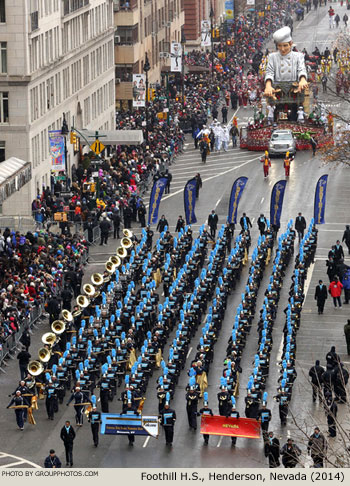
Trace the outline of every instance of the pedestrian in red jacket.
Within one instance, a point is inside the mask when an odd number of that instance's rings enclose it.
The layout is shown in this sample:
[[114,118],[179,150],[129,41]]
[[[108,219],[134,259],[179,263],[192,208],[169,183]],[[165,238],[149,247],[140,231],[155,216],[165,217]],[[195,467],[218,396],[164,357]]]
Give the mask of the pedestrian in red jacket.
[[340,308],[341,306],[342,308],[341,297],[340,299],[343,286],[341,282],[339,281],[337,277],[335,277],[333,281],[330,283],[329,288],[328,290],[333,299],[334,307],[335,309],[337,306],[337,301]]

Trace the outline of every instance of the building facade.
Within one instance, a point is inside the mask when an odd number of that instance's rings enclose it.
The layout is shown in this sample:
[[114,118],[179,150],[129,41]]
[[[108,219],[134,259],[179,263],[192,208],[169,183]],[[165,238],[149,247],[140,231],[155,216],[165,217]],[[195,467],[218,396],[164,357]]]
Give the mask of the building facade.
[[[113,0],[0,0],[0,160],[16,157],[32,163],[31,197],[40,193],[43,186],[50,185],[51,163],[48,132],[61,129],[64,113],[69,128],[113,129],[115,112],[114,47]],[[72,147],[67,139],[66,173],[70,176],[72,166],[76,161]],[[21,212],[23,208],[13,208]]]
[[184,24],[184,0],[114,0],[115,46],[116,102],[116,106],[124,109],[131,108],[132,98],[132,75],[142,73],[146,54],[147,53],[151,68],[148,75],[150,83],[160,82],[162,69],[171,62],[160,53],[170,53],[170,42],[181,42],[181,31]]
[[201,24],[202,20],[210,20],[210,15],[211,7],[213,8],[214,18],[214,24],[219,26],[225,19],[225,0],[184,0],[185,16],[185,32],[187,44],[194,47],[200,46],[201,34]]

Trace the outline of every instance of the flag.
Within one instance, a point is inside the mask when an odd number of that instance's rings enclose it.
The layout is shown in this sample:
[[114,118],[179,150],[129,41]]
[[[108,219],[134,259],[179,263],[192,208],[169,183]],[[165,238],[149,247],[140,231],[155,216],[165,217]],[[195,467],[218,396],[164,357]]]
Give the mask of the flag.
[[197,182],[196,178],[192,178],[194,179],[189,180],[186,185],[184,191],[184,205],[186,224],[193,224],[197,222],[196,215],[195,217],[195,212],[196,194]]
[[151,193],[150,198],[149,209],[148,220],[148,224],[156,224],[158,220],[158,214],[160,202],[165,188],[168,181],[168,178],[163,177],[154,182]]
[[232,187],[229,205],[228,222],[236,224],[237,222],[237,215],[238,205],[242,194],[248,180],[248,178],[243,176],[235,180]]
[[314,224],[325,224],[325,214],[326,196],[326,192],[328,177],[328,175],[324,175],[319,178],[317,183],[315,192],[314,211]]
[[270,211],[270,220],[271,224],[280,227],[280,220],[282,211],[283,201],[286,184],[287,180],[281,180],[276,183],[273,188],[271,196]]

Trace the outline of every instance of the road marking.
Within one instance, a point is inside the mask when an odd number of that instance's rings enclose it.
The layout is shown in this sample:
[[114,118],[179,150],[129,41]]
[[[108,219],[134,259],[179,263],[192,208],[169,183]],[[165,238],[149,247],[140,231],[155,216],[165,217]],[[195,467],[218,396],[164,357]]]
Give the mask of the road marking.
[[215,208],[216,209],[220,202],[222,198],[222,196],[221,196],[216,203]]
[[220,436],[219,443],[218,441],[217,447],[220,447],[222,442],[223,436]]
[[147,445],[150,439],[150,436],[148,436],[145,441],[143,445],[143,447],[144,449]]
[[253,224],[255,220],[255,217],[253,217],[251,221]]
[[191,353],[193,348],[191,347],[190,347],[186,357],[187,360],[190,355],[190,353]]
[[287,431],[287,438],[290,438],[291,437],[291,433],[289,429]]
[[2,468],[14,467],[13,466],[25,463],[27,461],[22,460],[20,461],[18,461],[4,465],[0,466],[0,470]]
[[272,185],[273,181],[271,180],[270,179],[269,186]]
[[19,462],[16,462],[4,465],[5,466],[0,466],[0,468],[5,468],[10,467],[16,464],[25,463],[26,463],[34,467],[35,468],[41,468],[43,467],[39,465],[28,460],[24,458],[19,457],[14,455],[2,452],[1,453],[1,458],[7,457],[12,458],[17,460]]
[[265,198],[263,197],[262,197],[260,205],[261,204],[262,204]]

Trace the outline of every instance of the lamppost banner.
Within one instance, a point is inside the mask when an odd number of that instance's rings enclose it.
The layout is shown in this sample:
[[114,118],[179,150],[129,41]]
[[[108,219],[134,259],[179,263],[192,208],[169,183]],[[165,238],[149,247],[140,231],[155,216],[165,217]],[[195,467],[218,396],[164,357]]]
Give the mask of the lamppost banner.
[[56,172],[65,171],[65,143],[64,136],[62,135],[60,130],[48,131],[51,159],[51,171]]
[[202,20],[201,23],[201,46],[203,47],[207,47],[211,46],[211,37],[210,32],[211,28],[211,24],[209,20]]
[[171,72],[181,72],[182,70],[182,48],[181,43],[176,42],[172,42],[171,45]]
[[144,74],[133,74],[133,86],[132,90],[133,100],[133,107],[145,107],[146,89],[146,78]]

